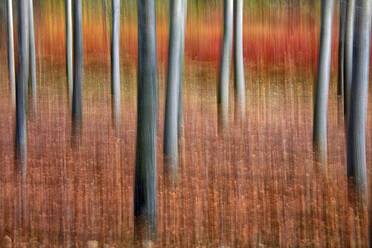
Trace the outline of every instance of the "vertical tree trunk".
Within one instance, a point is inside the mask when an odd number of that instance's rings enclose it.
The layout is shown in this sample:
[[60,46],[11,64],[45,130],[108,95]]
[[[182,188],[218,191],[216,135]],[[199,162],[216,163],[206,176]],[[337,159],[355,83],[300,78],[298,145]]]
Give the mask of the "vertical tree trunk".
[[17,0],[18,18],[18,64],[17,68],[16,89],[16,137],[15,135],[16,155],[17,159],[22,165],[26,165],[27,153],[27,120],[26,118],[27,86],[29,74],[29,22],[28,18],[29,8],[29,4],[28,0]]
[[350,95],[352,80],[352,75],[353,53],[353,37],[354,33],[355,5],[355,0],[347,0],[347,8],[346,23],[345,46],[345,50],[344,73],[344,107],[345,123],[347,127],[349,108],[350,110]]
[[65,0],[65,4],[66,32],[66,72],[67,76],[68,88],[69,98],[71,99],[72,97],[73,81],[73,63],[72,58],[73,60],[72,45],[72,9],[71,0]]
[[113,120],[115,128],[118,128],[120,124],[120,46],[119,48],[120,40],[120,0],[112,0],[112,26],[111,49],[111,84],[112,104]]
[[12,0],[6,0],[7,2],[7,37],[8,57],[8,67],[9,79],[11,98],[12,104],[14,104],[15,100],[15,71],[14,50],[14,44],[13,23],[13,13]]
[[81,0],[74,0],[73,3],[73,61],[74,59],[73,88],[72,111],[73,131],[80,132],[81,125],[82,119],[82,94],[83,60],[83,51],[82,28],[82,4]]
[[218,108],[220,124],[224,127],[228,127],[228,116],[229,94],[229,90],[230,68],[232,49],[233,24],[233,0],[224,0],[224,31],[223,38],[222,51],[220,65],[220,71],[218,93]]
[[340,11],[339,30],[339,37],[338,58],[338,81],[337,92],[338,96],[343,96],[344,90],[344,75],[345,45],[345,38],[346,12],[347,0],[340,0],[340,8],[339,13]]
[[245,87],[244,70],[243,47],[243,0],[234,0],[234,79],[235,101],[235,111],[236,115],[240,120],[244,120],[245,116]]
[[31,87],[32,105],[32,109],[35,110],[36,108],[36,102],[37,104],[36,95],[37,90],[36,87],[36,58],[35,47],[34,26],[33,5],[33,0],[29,0],[28,11],[29,11],[28,15],[29,21],[29,44],[30,42],[29,49],[30,55],[29,60],[30,72]]
[[136,160],[134,195],[134,215],[137,221],[136,228],[140,226],[138,223],[143,223],[142,220],[149,226],[152,231],[156,231],[157,219],[156,180],[156,162],[158,118],[158,90],[157,67],[156,42],[156,28],[155,5],[155,0],[138,0],[138,95],[138,114],[137,137]]
[[322,0],[321,9],[321,28],[319,50],[318,76],[315,93],[314,119],[313,136],[314,146],[326,156],[327,144],[327,113],[328,97],[329,87],[330,73],[331,51],[332,27],[332,18],[333,12],[334,0]]
[[355,181],[356,187],[360,194],[367,199],[367,181],[366,158],[366,127],[367,115],[368,97],[369,75],[370,42],[371,32],[372,4],[372,0],[357,0],[356,3],[355,21],[353,70],[350,100],[350,104],[349,123],[347,133],[347,173],[348,177],[353,177]]
[[179,90],[178,109],[178,136],[180,139],[183,135],[183,85],[184,81],[185,61],[185,34],[187,18],[187,0],[183,0],[182,21],[182,27],[181,32],[182,38],[181,36],[180,66],[181,64],[179,83]]
[[174,0],[170,2],[170,25],[168,57],[168,68],[166,92],[165,116],[164,129],[164,162],[165,168],[175,173],[178,165],[178,112],[180,77],[181,68],[180,59],[182,31],[182,18],[183,0]]

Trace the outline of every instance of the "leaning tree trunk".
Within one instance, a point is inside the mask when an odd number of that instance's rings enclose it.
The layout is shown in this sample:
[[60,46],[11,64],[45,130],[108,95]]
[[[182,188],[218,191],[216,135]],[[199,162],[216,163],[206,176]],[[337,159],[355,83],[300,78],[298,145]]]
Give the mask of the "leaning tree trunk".
[[179,83],[179,89],[178,108],[178,136],[180,139],[183,135],[183,85],[184,81],[185,61],[185,30],[187,19],[187,0],[183,0],[182,21],[182,27],[181,32],[182,38],[181,36],[180,66],[181,64]]
[[347,176],[353,178],[358,192],[367,201],[367,180],[366,157],[366,128],[367,114],[368,98],[369,76],[370,41],[371,34],[372,0],[356,0],[355,17],[354,50],[352,84],[351,85],[349,123],[347,133]]
[[73,131],[73,135],[79,134],[81,130],[82,120],[82,94],[83,60],[83,51],[82,28],[82,4],[81,0],[74,0],[73,3],[73,60],[74,64],[73,83],[73,88],[72,111]]
[[36,58],[35,47],[34,26],[33,5],[33,0],[29,0],[28,11],[29,11],[28,15],[29,21],[29,46],[30,58],[29,56],[30,62],[29,60],[30,71],[31,89],[32,105],[33,113],[36,109],[36,102],[37,104],[36,95],[37,90],[36,87]]
[[235,102],[235,111],[236,115],[240,120],[244,120],[245,116],[245,87],[244,70],[243,47],[243,0],[234,0],[234,80]]
[[158,127],[157,123],[158,119],[158,90],[157,67],[156,38],[156,29],[155,0],[138,0],[138,96],[138,111],[137,134],[136,161],[134,195],[134,215],[136,217],[136,232],[141,230],[141,224],[146,223],[147,238],[153,239],[149,235],[155,233],[157,221],[156,176],[157,131]]
[[66,70],[68,86],[69,101],[71,101],[72,96],[73,82],[73,65],[72,34],[72,9],[71,0],[65,0],[65,9],[66,29]]
[[112,112],[113,122],[116,129],[120,126],[120,50],[119,46],[120,40],[120,0],[112,0],[112,26],[111,49],[111,83],[112,105]]
[[172,175],[176,175],[178,163],[178,129],[177,125],[178,119],[178,112],[180,77],[181,68],[180,53],[182,34],[181,35],[182,27],[182,18],[183,0],[174,0],[170,2],[170,23],[168,63],[168,68],[166,92],[165,114],[164,129],[164,169],[169,171]]
[[13,15],[12,0],[7,0],[7,37],[8,57],[8,67],[9,79],[11,98],[12,104],[14,104],[15,100],[15,71],[14,50],[14,45],[13,24]]
[[230,67],[232,48],[233,24],[233,0],[224,0],[224,29],[222,51],[220,65],[219,85],[218,90],[218,111],[220,123],[222,127],[228,127],[228,116],[229,94]]
[[18,161],[21,165],[26,165],[27,153],[27,120],[26,118],[27,86],[29,75],[29,22],[28,18],[29,8],[29,4],[28,0],[17,0],[18,18],[18,64],[17,68],[16,89],[16,134],[15,139],[16,153],[16,157]]
[[352,80],[352,75],[353,53],[353,40],[354,30],[355,8],[355,0],[348,0],[347,3],[346,27],[345,42],[345,52],[344,71],[345,75],[344,84],[344,109],[345,123],[347,127],[348,116],[350,107],[350,95]]
[[339,96],[343,96],[344,90],[344,75],[345,45],[345,36],[346,12],[347,0],[340,0],[340,8],[339,13],[340,11],[339,30],[339,37],[338,58],[338,78],[337,93]]
[[331,50],[332,28],[332,18],[333,12],[334,0],[322,0],[321,9],[321,27],[319,51],[318,76],[315,93],[315,98],[313,132],[313,138],[314,144],[317,150],[323,154],[322,156],[324,159],[326,155],[327,145],[327,112],[328,98],[330,74]]

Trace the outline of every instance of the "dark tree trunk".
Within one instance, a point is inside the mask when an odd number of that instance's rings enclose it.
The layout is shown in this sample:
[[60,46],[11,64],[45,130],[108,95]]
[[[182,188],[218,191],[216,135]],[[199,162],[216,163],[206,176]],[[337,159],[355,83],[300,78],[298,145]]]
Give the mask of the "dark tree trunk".
[[120,113],[121,109],[120,99],[120,0],[112,0],[112,26],[111,49],[111,84],[112,102],[113,122],[116,129],[120,127]]
[[72,113],[73,129],[74,135],[79,134],[81,130],[82,120],[82,89],[83,67],[83,50],[82,27],[82,4],[81,0],[74,0],[73,3],[73,49],[74,72],[73,75],[73,90],[72,109]]
[[8,65],[9,81],[11,97],[12,104],[14,104],[15,100],[15,70],[14,49],[14,45],[13,24],[13,13],[12,0],[6,0],[7,2],[7,37],[8,57]]
[[348,114],[350,107],[350,95],[352,80],[352,75],[353,53],[353,37],[354,33],[355,5],[355,0],[347,0],[347,8],[346,23],[345,46],[345,50],[344,73],[344,107],[345,123],[347,127]]
[[164,169],[169,170],[170,174],[176,175],[178,163],[178,112],[180,77],[181,68],[180,59],[181,45],[182,33],[181,35],[182,27],[182,18],[183,0],[174,0],[170,2],[170,25],[168,57],[168,68],[166,92],[165,114],[164,129]]
[[27,119],[26,114],[27,90],[27,86],[29,75],[29,21],[28,17],[29,9],[29,4],[28,0],[17,0],[18,18],[18,64],[17,68],[16,89],[16,135],[15,137],[16,155],[17,160],[23,165],[26,165],[27,161]]
[[332,29],[332,19],[334,3],[334,0],[322,0],[321,9],[321,28],[319,50],[318,75],[315,93],[314,120],[313,134],[313,138],[314,144],[317,150],[326,156],[327,151],[327,115],[328,97],[329,87],[330,73],[331,51]]
[[223,128],[228,126],[228,116],[229,94],[230,65],[231,61],[232,48],[233,28],[233,0],[224,0],[224,29],[222,49],[220,65],[220,72],[218,90],[218,107],[219,123]]
[[354,44],[353,70],[350,100],[350,110],[347,133],[347,176],[353,178],[358,192],[367,200],[367,180],[366,157],[366,127],[367,115],[368,97],[369,75],[370,42],[371,30],[372,6],[372,0],[357,0],[356,2]]
[[[136,230],[142,222],[151,230],[150,234],[156,230],[157,222],[156,176],[156,165],[158,117],[158,87],[157,70],[156,33],[155,0],[138,0],[138,115],[137,136],[136,159],[134,194],[134,215],[136,217]],[[146,239],[152,239],[152,237],[147,236]]]

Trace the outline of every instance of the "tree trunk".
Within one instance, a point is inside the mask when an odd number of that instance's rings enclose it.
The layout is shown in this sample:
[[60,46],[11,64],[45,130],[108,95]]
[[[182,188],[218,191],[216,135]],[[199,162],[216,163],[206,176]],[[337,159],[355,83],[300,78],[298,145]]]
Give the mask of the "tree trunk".
[[223,38],[222,51],[220,65],[220,71],[218,93],[218,106],[219,122],[223,128],[228,126],[228,116],[229,94],[229,90],[230,68],[232,49],[233,24],[233,0],[224,0],[224,31]]
[[73,60],[72,45],[72,9],[71,0],[65,0],[65,4],[66,32],[66,70],[68,86],[68,88],[69,98],[71,102],[72,96],[72,92],[73,88],[72,83],[73,85],[73,63],[72,58]]
[[120,67],[120,10],[120,0],[112,0],[112,26],[111,49],[111,86],[112,102],[113,122],[116,129],[120,126]]
[[182,14],[183,14],[182,18],[181,41],[180,62],[181,67],[180,71],[179,86],[179,90],[178,109],[178,136],[180,139],[183,135],[183,87],[184,81],[185,61],[185,37],[187,18],[187,0],[183,0],[183,7]]
[[345,47],[344,76],[344,109],[345,123],[347,127],[349,108],[350,110],[350,95],[352,80],[352,74],[353,52],[353,40],[354,30],[355,8],[355,0],[348,0],[347,3],[346,27],[345,42]]
[[234,79],[235,101],[235,113],[239,120],[244,120],[245,116],[245,87],[244,70],[243,47],[243,0],[234,0]]
[[8,57],[8,67],[9,79],[11,98],[12,104],[16,103],[15,102],[15,71],[14,50],[14,44],[13,23],[13,13],[12,0],[7,0],[7,37]]
[[339,37],[338,58],[338,81],[337,92],[338,96],[343,96],[344,90],[344,75],[345,45],[345,38],[346,12],[347,0],[340,0],[340,8],[339,13],[340,11],[339,30]]
[[326,157],[327,143],[327,113],[328,97],[329,87],[330,73],[331,51],[332,29],[332,18],[333,12],[334,0],[322,0],[321,9],[321,28],[319,50],[318,76],[315,93],[314,120],[313,138],[314,144],[317,150],[322,152]]
[[[134,193],[134,215],[140,223],[146,223],[151,231],[155,231],[157,223],[156,178],[157,131],[158,127],[157,123],[158,119],[158,90],[157,67],[156,42],[156,28],[155,5],[155,0],[138,0],[138,115],[136,161]],[[135,228],[139,228],[138,224]]]
[[30,73],[31,87],[32,107],[33,112],[35,112],[36,108],[37,99],[36,98],[37,94],[36,83],[36,58],[35,47],[34,26],[33,5],[33,0],[29,0],[28,11],[29,11],[28,15],[29,21],[29,49],[30,55],[29,59]]
[[181,68],[180,59],[181,44],[182,34],[181,35],[182,27],[182,18],[183,0],[174,0],[170,2],[170,29],[169,38],[168,61],[168,68],[166,92],[165,116],[164,127],[164,169],[168,169],[175,175],[177,170],[178,162],[178,112],[180,77]]
[[17,71],[16,86],[16,134],[15,138],[16,152],[16,158],[22,165],[26,165],[27,161],[27,120],[26,118],[27,86],[29,75],[29,22],[28,18],[29,8],[29,4],[28,0],[17,0],[18,16],[18,61]]
[[74,135],[80,133],[82,118],[82,94],[83,60],[83,51],[82,28],[82,4],[81,0],[74,0],[73,3],[73,50],[74,48],[73,55],[74,66],[73,81],[72,118],[73,124],[73,129]]
[[372,4],[372,0],[357,0],[356,3],[355,21],[353,70],[350,100],[350,109],[347,134],[347,176],[354,178],[356,187],[359,193],[367,200],[367,181],[366,158],[366,127],[367,115],[368,97],[369,75],[370,42],[371,32]]

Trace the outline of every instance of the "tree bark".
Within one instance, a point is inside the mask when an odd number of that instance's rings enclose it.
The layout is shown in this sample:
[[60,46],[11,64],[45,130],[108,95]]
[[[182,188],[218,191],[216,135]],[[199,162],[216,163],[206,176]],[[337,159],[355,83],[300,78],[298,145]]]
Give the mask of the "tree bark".
[[230,68],[232,49],[233,25],[233,0],[224,0],[224,31],[223,38],[222,51],[220,65],[220,71],[218,93],[218,105],[219,123],[223,128],[228,126],[228,116],[229,94],[229,90]]
[[[138,96],[138,110],[136,161],[134,195],[134,215],[137,220],[144,220],[139,223],[145,223],[152,231],[156,231],[157,221],[156,177],[156,165],[158,117],[158,90],[157,67],[156,38],[155,0],[138,0]],[[134,228],[138,228],[137,224]]]
[[314,120],[313,134],[313,138],[314,144],[318,151],[321,151],[326,157],[327,143],[327,115],[328,97],[329,87],[330,73],[331,51],[332,29],[332,18],[333,12],[334,0],[322,0],[321,9],[321,27],[319,51],[318,75],[315,93]]
[[113,119],[114,125],[116,129],[120,126],[120,96],[120,0],[112,0],[112,26],[111,49],[111,85],[112,103]]
[[6,0],[7,2],[7,37],[8,57],[8,64],[9,82],[11,97],[12,104],[16,103],[15,102],[15,70],[14,49],[14,44],[13,23],[13,13],[12,0]]
[[74,0],[73,3],[73,50],[74,71],[73,78],[73,90],[72,109],[72,113],[73,129],[74,135],[79,133],[81,128],[82,122],[82,89],[83,67],[83,51],[82,28],[82,4],[81,0]]
[[73,85],[73,65],[72,34],[72,7],[71,0],[65,0],[65,4],[66,32],[66,71],[67,77],[69,98],[71,102],[72,97]]
[[245,87],[244,70],[243,47],[243,0],[234,0],[234,79],[235,101],[235,111],[236,115],[240,120],[244,120],[245,116]]
[[371,30],[372,6],[372,0],[357,0],[356,3],[355,21],[353,70],[351,90],[349,123],[347,131],[347,176],[353,178],[358,192],[367,200],[367,180],[366,157],[366,127],[367,115],[368,97],[369,75],[370,42]]
[[339,30],[339,37],[338,58],[338,81],[337,92],[338,96],[343,96],[344,92],[344,75],[345,45],[345,34],[346,26],[345,28],[346,22],[346,11],[347,1],[349,0],[340,0],[340,8],[339,13],[340,11]]
[[18,61],[16,83],[16,134],[15,139],[16,153],[16,157],[20,164],[25,165],[27,164],[27,120],[26,118],[27,86],[29,75],[29,21],[28,17],[29,11],[29,4],[28,0],[17,0],[18,18]]
[[174,0],[170,2],[170,25],[168,57],[168,68],[166,92],[165,116],[164,127],[164,155],[165,169],[169,169],[176,174],[178,163],[178,112],[180,77],[181,68],[180,59],[181,45],[182,33],[181,35],[182,27],[182,16],[183,0]]
[[345,123],[347,127],[348,114],[350,107],[350,95],[352,80],[352,75],[353,53],[353,40],[354,30],[355,8],[355,0],[347,0],[347,7],[346,26],[345,43],[345,47],[344,76],[344,109]]

